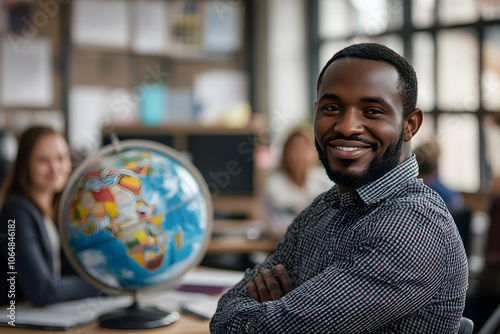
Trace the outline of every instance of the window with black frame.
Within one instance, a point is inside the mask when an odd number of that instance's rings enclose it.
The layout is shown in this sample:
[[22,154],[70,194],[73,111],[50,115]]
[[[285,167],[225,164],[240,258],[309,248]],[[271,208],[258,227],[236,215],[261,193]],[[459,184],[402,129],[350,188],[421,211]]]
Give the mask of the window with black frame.
[[500,176],[500,75],[500,0],[315,0],[310,2],[310,33],[311,101],[315,100],[315,82],[320,69],[335,52],[350,44],[370,41],[384,44],[406,57],[414,65],[419,81],[419,96],[418,105],[425,113],[425,119],[414,145],[431,136],[435,136],[442,148],[439,164],[440,168],[440,180],[454,190],[469,193],[488,191],[491,176]]

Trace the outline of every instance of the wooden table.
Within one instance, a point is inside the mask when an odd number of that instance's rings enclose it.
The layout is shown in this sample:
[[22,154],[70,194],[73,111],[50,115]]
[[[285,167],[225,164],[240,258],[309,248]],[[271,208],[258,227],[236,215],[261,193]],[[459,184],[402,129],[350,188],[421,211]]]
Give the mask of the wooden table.
[[9,334],[61,334],[65,333],[72,334],[115,334],[119,333],[134,334],[209,334],[209,320],[201,320],[185,315],[181,315],[181,319],[177,322],[171,325],[154,329],[136,330],[118,330],[103,328],[99,327],[97,322],[63,331],[32,329],[8,327],[0,327],[0,333]]
[[253,228],[258,234],[261,229],[264,222],[252,220],[214,220],[214,233],[206,253],[242,253],[247,254],[255,251],[272,252],[277,244],[278,240],[269,238],[265,234],[255,239],[249,239],[247,236],[247,231]]
[[244,238],[230,238],[218,237],[216,238],[212,238],[208,248],[207,253],[211,254],[216,253],[240,253],[247,254],[255,251],[272,252],[277,244],[277,240],[267,239],[260,239],[252,240]]

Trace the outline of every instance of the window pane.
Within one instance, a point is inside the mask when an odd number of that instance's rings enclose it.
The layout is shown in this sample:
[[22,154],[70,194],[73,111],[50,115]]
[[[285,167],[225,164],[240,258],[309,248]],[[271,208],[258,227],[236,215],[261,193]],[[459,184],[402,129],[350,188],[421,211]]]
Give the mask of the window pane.
[[414,0],[410,3],[412,3],[412,17],[413,25],[417,28],[423,28],[431,26],[434,22],[435,0]]
[[372,0],[368,1],[364,0],[353,0],[349,1],[354,5],[358,13],[357,18],[357,33],[370,35],[379,34],[385,32],[390,28],[395,29],[402,27],[403,8],[401,0]]
[[400,29],[403,25],[403,11],[402,0],[372,0],[368,1],[360,0],[319,0],[319,32],[320,38],[335,38],[351,36],[355,34],[373,35],[383,33],[390,29]]
[[480,186],[479,147],[479,141],[478,120],[475,114],[441,114],[438,119],[438,125],[437,138],[442,148],[442,152],[439,161],[439,177],[445,185],[452,189],[464,192],[474,192],[478,191]]
[[479,61],[477,37],[473,30],[465,29],[450,29],[441,31],[437,34],[438,58],[437,68],[438,74],[438,108],[442,110],[451,111],[475,111],[479,108],[478,91],[479,73],[477,65]]
[[484,20],[491,20],[500,18],[500,1],[496,0],[484,0],[480,2],[481,10],[482,15]]
[[389,0],[388,9],[389,15],[390,13],[389,20],[389,30],[393,30],[402,29],[404,22],[403,5],[403,1],[401,0]]
[[348,36],[354,34],[356,21],[356,12],[354,7],[349,1],[343,0],[319,0],[319,32],[320,38],[332,38]]
[[354,38],[349,41],[349,44],[368,42],[373,42],[382,44],[390,48],[401,55],[404,55],[404,45],[402,37],[398,35],[384,35],[382,36],[375,37],[359,36]]
[[412,44],[413,53],[412,62],[417,74],[418,82],[418,100],[417,105],[425,112],[433,110],[435,105],[434,88],[434,43],[431,33],[417,33],[413,35]]
[[490,115],[485,118],[484,126],[485,132],[485,136],[486,158],[491,169],[493,176],[500,177],[500,156],[498,148],[500,147],[500,113],[495,115]]
[[325,42],[320,45],[319,60],[320,68],[337,52],[351,44],[366,42],[374,42],[382,44],[392,49],[396,52],[402,55],[403,54],[404,46],[403,41],[401,37],[396,35],[383,35],[385,36],[373,37],[369,37],[365,36],[355,37],[348,40],[337,41],[333,41]]
[[498,94],[500,87],[500,26],[493,26],[485,28],[484,34],[483,51],[483,57],[482,88],[483,105],[487,110],[500,112],[500,94]]
[[448,25],[448,24],[465,23],[473,22],[479,20],[479,15],[478,2],[475,0],[440,0],[440,4],[438,16],[441,24]]
[[350,44],[348,41],[333,41],[331,42],[327,42],[323,43],[320,45],[319,56],[319,64],[320,70],[326,63],[334,54]]

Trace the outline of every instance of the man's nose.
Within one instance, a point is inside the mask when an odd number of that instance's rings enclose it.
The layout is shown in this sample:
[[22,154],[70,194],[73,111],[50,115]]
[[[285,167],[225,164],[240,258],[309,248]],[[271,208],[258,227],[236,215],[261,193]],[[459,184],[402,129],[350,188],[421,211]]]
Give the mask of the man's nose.
[[362,116],[360,111],[353,108],[344,111],[341,116],[336,123],[334,128],[335,132],[339,133],[347,137],[358,134],[361,134],[364,130],[364,126],[361,118]]

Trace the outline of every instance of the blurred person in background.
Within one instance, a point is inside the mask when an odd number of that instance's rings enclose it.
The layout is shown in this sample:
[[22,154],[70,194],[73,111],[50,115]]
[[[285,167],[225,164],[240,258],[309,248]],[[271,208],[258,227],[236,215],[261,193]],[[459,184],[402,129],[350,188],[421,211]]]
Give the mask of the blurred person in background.
[[441,151],[439,144],[435,138],[430,138],[414,149],[414,153],[418,162],[419,170],[419,178],[422,178],[423,182],[441,196],[450,211],[455,211],[460,210],[463,206],[463,198],[461,194],[448,188],[443,184],[441,182],[438,176],[438,162]]
[[[489,209],[490,220],[491,218],[485,250],[486,260],[486,268],[492,271],[500,280],[500,176],[496,176],[492,177],[490,187],[491,201]],[[493,119],[499,130],[500,128],[500,115],[495,115]],[[500,297],[500,285],[496,284],[498,288],[497,293]],[[500,282],[497,279],[496,282]]]
[[313,201],[317,196],[331,188],[334,184],[327,176],[323,168],[319,165],[314,143],[314,133],[312,127],[308,125],[301,125],[292,130],[287,137],[283,147],[280,166],[278,170],[269,175],[264,188],[263,203],[266,222],[270,232],[275,238],[279,239],[283,236],[295,217]]
[[[480,275],[479,282],[479,290],[476,304],[472,304],[473,308],[471,312],[475,311],[479,314],[473,314],[479,319],[478,323],[484,323],[488,318],[500,304],[500,212],[500,175],[493,175],[491,180],[489,192],[490,200],[488,211],[490,222],[488,229],[484,251],[485,261],[485,266]],[[494,115],[493,120],[500,130],[500,115]]]
[[38,306],[97,295],[98,291],[87,283],[74,272],[61,251],[61,243],[57,226],[57,212],[58,200],[71,171],[70,153],[65,138],[50,127],[38,126],[26,130],[20,138],[17,156],[3,191],[3,205],[0,215],[0,288],[1,292],[0,305],[8,304],[8,272],[13,271],[8,268],[9,248],[9,232],[15,232],[15,261],[16,281],[15,302],[27,300]]
[[[485,240],[481,239],[481,245],[484,241],[484,266],[479,273],[475,286],[474,293],[467,297],[467,302],[464,316],[471,318],[474,322],[474,326],[481,329],[486,322],[500,304],[500,204],[500,176],[493,174],[490,180],[487,210],[490,220],[488,230],[485,236]],[[500,115],[493,115],[493,120],[500,131]],[[497,323],[497,331],[499,329]]]
[[[486,269],[492,272],[492,274],[500,279],[500,176],[494,174],[491,180],[489,192],[491,197],[489,208],[490,224],[487,239],[485,251]],[[493,118],[494,122],[500,131],[500,115],[494,115]],[[497,288],[497,295],[500,296],[500,284],[495,284]],[[494,279],[497,283],[500,281]]]

